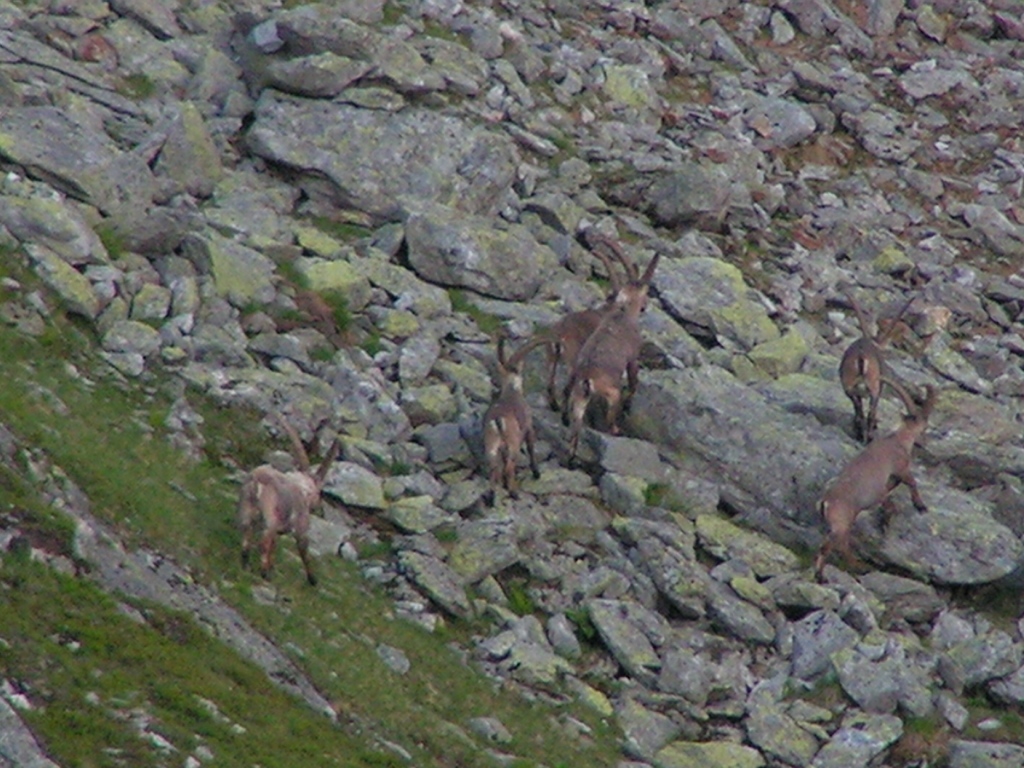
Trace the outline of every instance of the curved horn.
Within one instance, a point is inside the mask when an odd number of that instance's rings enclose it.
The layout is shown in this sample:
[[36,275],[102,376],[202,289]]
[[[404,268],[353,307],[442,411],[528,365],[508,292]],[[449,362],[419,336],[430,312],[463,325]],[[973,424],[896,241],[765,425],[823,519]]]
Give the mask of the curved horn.
[[310,469],[310,464],[307,452],[299,436],[293,426],[287,422],[281,413],[276,411],[271,414],[277,422],[287,434],[291,442],[294,456],[298,462],[301,471],[308,473]]
[[652,259],[649,263],[643,275],[640,279],[641,284],[649,286],[653,278],[653,275],[660,258],[660,252],[655,252],[655,253]]
[[848,300],[857,318],[863,336],[870,339],[872,336],[869,324],[868,319],[859,303],[854,296],[849,286],[844,286],[841,290]]
[[327,475],[332,465],[339,454],[342,446],[342,437],[336,436],[318,469],[314,478],[317,488],[322,490]]
[[540,346],[550,343],[550,339],[542,335],[538,335],[524,344],[524,345],[515,351],[504,365],[505,369],[513,369],[518,366],[525,357],[527,353]]
[[880,345],[885,345],[894,333],[897,325],[907,311],[917,298],[916,294],[912,294],[908,300],[904,303],[896,315],[891,321],[885,330],[879,334],[877,341]]
[[635,263],[630,259],[624,251],[620,243],[611,237],[601,233],[595,233],[588,241],[592,243],[595,248],[601,244],[610,250],[622,265],[629,280],[635,282],[639,280],[638,270]]
[[604,265],[608,274],[612,287],[612,295],[618,295],[624,287],[620,276],[615,268],[611,258],[599,248],[595,248],[591,251]]
[[917,416],[920,412],[920,406],[901,384],[887,376],[882,376],[882,382],[890,387],[900,398],[903,402],[910,416]]

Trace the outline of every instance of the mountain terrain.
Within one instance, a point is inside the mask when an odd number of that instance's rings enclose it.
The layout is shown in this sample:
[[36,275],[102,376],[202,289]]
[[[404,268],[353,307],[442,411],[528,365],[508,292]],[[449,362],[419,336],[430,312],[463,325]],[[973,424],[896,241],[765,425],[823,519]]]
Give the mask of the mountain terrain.
[[[615,766],[619,768],[932,766],[1002,768],[1024,765],[1024,418],[1024,138],[1024,15],[1016,0],[700,0],[696,2],[359,0],[302,4],[272,0],[0,0],[0,766]],[[525,354],[523,391],[536,433],[537,477],[519,456],[517,495],[489,484],[481,422],[499,383],[497,339],[516,351],[571,312],[596,306],[658,258],[639,325],[638,380],[617,431],[594,408],[572,456],[570,429],[549,405],[546,351]],[[838,372],[843,353],[863,335],[882,338],[889,379],[878,405],[878,434],[893,432],[930,387],[937,397],[909,466],[924,508],[902,487],[858,516],[851,535],[857,563],[832,554],[818,579],[814,560],[828,532],[817,504],[863,445]],[[325,469],[322,505],[310,519],[311,586],[290,536],[280,537],[269,574],[243,561],[235,515],[243,479],[262,463],[289,472],[304,452],[315,467],[339,437],[341,452]],[[559,401],[572,365],[562,361],[554,390]]]

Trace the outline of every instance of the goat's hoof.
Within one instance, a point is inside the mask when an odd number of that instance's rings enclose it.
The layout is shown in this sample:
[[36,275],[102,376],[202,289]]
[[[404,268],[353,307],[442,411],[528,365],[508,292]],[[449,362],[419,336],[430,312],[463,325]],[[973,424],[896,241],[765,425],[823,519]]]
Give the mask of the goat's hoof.
[[915,503],[915,508],[918,512],[923,513],[929,512],[928,511],[928,507],[924,504],[916,505]]
[[310,586],[313,587],[317,586],[318,582],[317,577],[311,574],[307,574],[307,581]]
[[495,492],[492,490],[483,494],[482,499],[484,503],[487,507],[493,507],[495,500]]
[[535,469],[532,472],[533,477],[535,480],[539,480],[541,476],[541,472],[539,470]]

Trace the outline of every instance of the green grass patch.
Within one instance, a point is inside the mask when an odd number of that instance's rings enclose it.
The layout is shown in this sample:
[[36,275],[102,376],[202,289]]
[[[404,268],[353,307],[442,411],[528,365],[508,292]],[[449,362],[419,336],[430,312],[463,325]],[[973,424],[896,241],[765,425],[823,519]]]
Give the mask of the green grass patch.
[[308,290],[309,288],[309,281],[305,273],[301,271],[294,260],[288,259],[283,259],[276,263],[277,272],[284,280],[298,288]]
[[347,296],[341,290],[324,290],[320,295],[331,309],[332,316],[339,332],[345,334],[352,326],[353,319]]
[[481,331],[495,338],[501,331],[503,326],[501,320],[495,316],[487,313],[482,310],[470,300],[465,291],[454,288],[449,288],[448,293],[453,311],[466,313],[473,320]]
[[202,748],[212,753],[216,765],[289,767],[299,764],[333,766],[381,765],[367,747],[322,716],[297,704],[284,692],[269,684],[264,672],[214,641],[187,616],[152,605],[135,603],[134,621],[115,601],[88,580],[64,576],[37,562],[8,556],[0,559],[0,659],[6,679],[14,681],[33,707],[21,713],[48,752],[61,766],[149,766],[181,764],[185,756]]
[[[260,425],[261,414],[221,406],[188,391],[189,403],[204,417],[202,459],[189,461],[170,443],[164,423],[177,391],[154,370],[143,385],[125,382],[89,351],[90,338],[60,317],[54,334],[63,339],[62,356],[50,355],[43,344],[0,326],[0,414],[19,441],[48,456],[89,497],[91,512],[119,532],[129,546],[142,546],[167,554],[286,650],[348,722],[359,723],[362,737],[349,742],[327,719],[278,691],[265,676],[197,627],[189,617],[148,605],[136,605],[147,621],[136,624],[85,578],[64,577],[24,558],[5,555],[0,568],[0,657],[6,678],[23,682],[35,709],[26,716],[47,750],[64,766],[179,765],[190,752],[206,745],[219,765],[398,765],[393,754],[378,749],[373,733],[408,750],[415,765],[492,767],[485,745],[452,737],[473,717],[496,716],[515,735],[507,750],[538,766],[578,761],[597,768],[614,765],[620,756],[615,733],[596,713],[581,706],[556,707],[513,696],[477,671],[448,646],[453,640],[469,646],[472,627],[453,619],[432,634],[416,624],[396,619],[391,599],[360,577],[357,566],[331,556],[317,560],[318,588],[306,585],[292,539],[282,538],[269,583],[241,565],[234,519],[237,471],[259,464],[270,441]],[[33,497],[35,487],[19,480],[21,467],[0,471],[0,514],[17,515],[16,527],[54,540],[48,550],[69,550],[72,528],[62,514]],[[377,652],[382,644],[401,649],[413,665],[404,675],[389,669]],[[144,712],[148,729],[178,749],[168,758],[150,735],[141,738],[130,713]],[[583,743],[560,723],[567,716],[586,722],[592,731]],[[387,561],[393,557],[390,541],[383,541],[377,554]],[[205,700],[212,701],[228,723],[209,713]],[[234,733],[229,724],[242,725],[244,734]]]
[[116,261],[123,257],[128,250],[123,234],[117,230],[115,226],[108,221],[100,223],[95,229],[96,234],[100,240],[111,260]]
[[365,338],[360,344],[360,348],[368,355],[372,358],[384,349],[384,345],[380,333],[375,328],[367,333]]
[[129,74],[121,78],[116,88],[117,92],[121,95],[129,99],[140,101],[148,99],[154,96],[156,92],[156,86],[153,80],[147,75],[143,73]]
[[372,232],[370,228],[350,222],[338,221],[327,216],[316,215],[311,217],[310,221],[318,230],[342,242],[351,242],[368,237]]

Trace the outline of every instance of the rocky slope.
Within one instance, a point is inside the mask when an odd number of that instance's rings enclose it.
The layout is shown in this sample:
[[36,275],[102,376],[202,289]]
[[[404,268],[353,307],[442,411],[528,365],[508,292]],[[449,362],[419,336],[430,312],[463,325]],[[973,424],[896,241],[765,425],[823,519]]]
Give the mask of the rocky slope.
[[[507,607],[507,574],[525,574],[532,613],[506,618],[470,652],[480,666],[529,690],[567,692],[613,711],[623,732],[623,764],[849,766],[898,762],[907,720],[931,717],[953,732],[946,757],[952,766],[1019,766],[1024,756],[1004,723],[976,739],[966,698],[979,694],[1015,713],[1024,703],[1023,637],[950,602],[950,588],[1019,583],[1022,520],[1024,353],[1024,156],[1019,127],[1024,109],[1024,16],[1011,0],[616,3],[350,2],[346,3],[0,2],[0,240],[49,285],[47,297],[4,284],[2,317],[27,334],[40,333],[54,300],[94,325],[108,363],[129,379],[160,369],[226,404],[285,411],[307,439],[346,435],[344,454],[327,477],[332,506],[316,524],[316,551],[353,557],[373,517],[396,528],[394,562],[366,564],[365,576],[386,585],[417,622]],[[540,432],[541,478],[522,477],[524,494],[487,509],[479,463],[479,417],[492,395],[494,319],[516,340],[601,297],[603,269],[579,238],[590,227],[619,238],[638,265],[661,253],[645,330],[644,366],[623,437],[588,431],[579,468],[565,464],[565,430],[544,403],[540,354],[533,358],[529,392]],[[883,533],[867,513],[856,529],[859,552],[878,569],[854,576],[831,566],[817,585],[804,557],[823,537],[815,506],[827,482],[858,449],[836,366],[844,348],[860,334],[844,288],[879,319],[914,298],[887,359],[902,382],[939,387],[940,398],[914,469],[929,512],[914,512],[903,489],[894,495],[900,511]],[[577,631],[592,626],[608,655],[597,669],[579,669]],[[810,704],[797,693],[835,679],[846,696],[833,708]],[[896,426],[901,406],[887,397],[879,411],[883,431]],[[326,298],[342,295],[351,320],[339,320]],[[190,411],[183,397],[180,418],[184,444]]]

